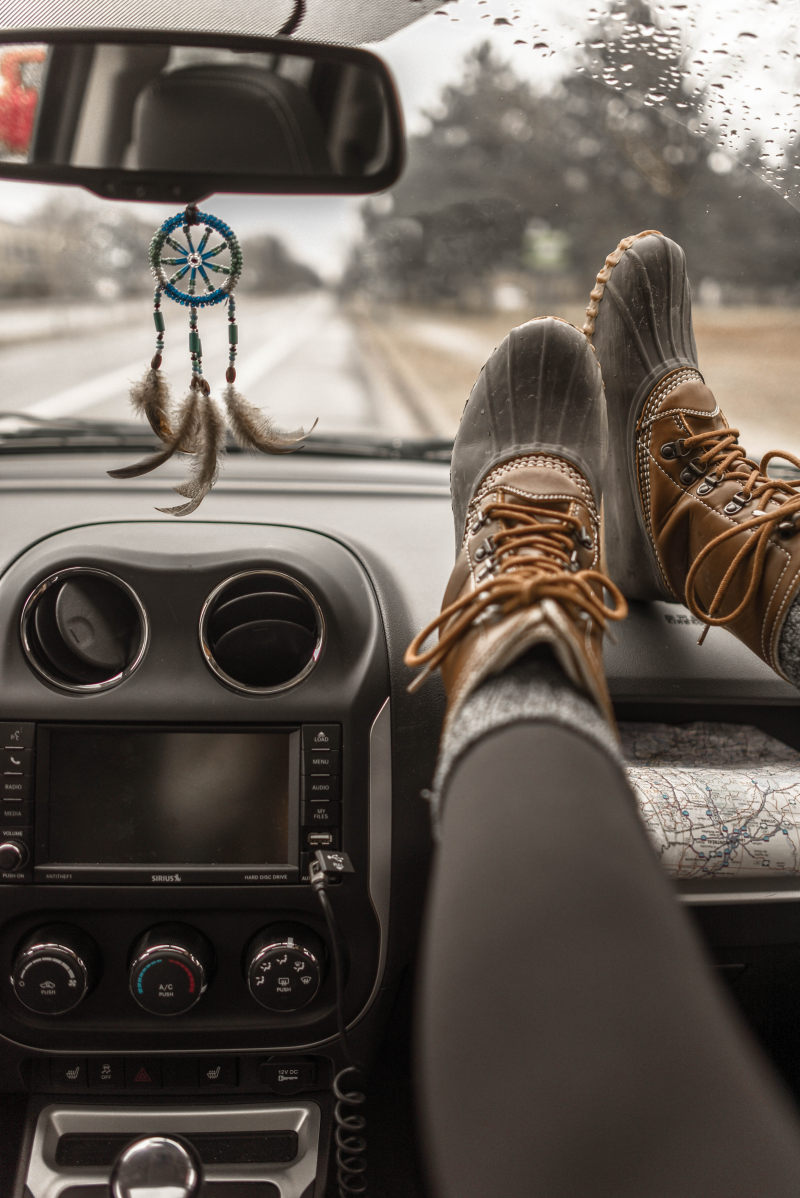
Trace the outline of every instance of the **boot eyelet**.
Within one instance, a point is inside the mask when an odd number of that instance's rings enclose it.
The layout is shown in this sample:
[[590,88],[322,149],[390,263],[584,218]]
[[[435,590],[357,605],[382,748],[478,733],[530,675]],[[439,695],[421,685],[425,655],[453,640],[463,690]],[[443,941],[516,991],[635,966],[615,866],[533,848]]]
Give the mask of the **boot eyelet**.
[[490,561],[485,565],[475,574],[475,579],[478,584],[490,576],[494,575],[497,571],[497,567],[495,563]]
[[494,544],[491,537],[486,537],[475,550],[473,555],[475,561],[480,561],[487,557],[491,556],[494,550]]
[[488,516],[484,513],[471,526],[469,531],[471,535],[476,535],[488,522]]
[[705,474],[705,466],[699,459],[695,458],[690,460],[682,470],[679,477],[680,482],[685,486],[689,486]]
[[721,479],[717,474],[711,473],[698,485],[696,493],[703,496],[709,494],[719,483]]
[[782,521],[777,526],[777,531],[782,538],[790,537],[798,532],[798,526],[797,522],[800,517],[800,513],[794,513],[793,515]]
[[748,496],[740,490],[732,498],[723,508],[724,513],[730,515],[736,514],[744,508],[751,500],[753,496]]
[[582,546],[588,550],[594,549],[594,542],[592,537],[585,527],[581,526],[573,535],[575,540]]
[[668,442],[663,444],[660,449],[661,457],[667,460],[673,460],[677,458],[686,456],[687,451],[685,447],[684,440],[682,438],[672,442]]

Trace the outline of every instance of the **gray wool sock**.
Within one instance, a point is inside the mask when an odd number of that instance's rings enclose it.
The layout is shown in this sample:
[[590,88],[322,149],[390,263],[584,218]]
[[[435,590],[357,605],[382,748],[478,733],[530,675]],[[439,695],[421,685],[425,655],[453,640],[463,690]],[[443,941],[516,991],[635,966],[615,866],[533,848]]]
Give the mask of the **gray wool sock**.
[[624,763],[615,733],[594,703],[569,680],[550,652],[533,650],[500,674],[486,679],[467,700],[457,723],[448,730],[441,745],[433,784],[430,794],[434,827],[438,831],[443,791],[454,766],[466,750],[483,736],[504,726],[522,721],[541,721],[554,722],[572,729],[594,741],[620,764]]
[[778,660],[781,668],[793,685],[800,690],[800,593],[793,601],[787,613],[779,639],[778,652]]

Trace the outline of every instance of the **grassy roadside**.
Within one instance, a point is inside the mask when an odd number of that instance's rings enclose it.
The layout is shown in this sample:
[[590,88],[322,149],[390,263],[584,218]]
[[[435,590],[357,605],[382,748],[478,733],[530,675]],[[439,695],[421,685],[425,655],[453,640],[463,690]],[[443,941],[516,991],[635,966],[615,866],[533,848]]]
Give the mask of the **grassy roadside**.
[[[800,453],[800,399],[798,377],[800,364],[799,309],[758,307],[724,308],[696,308],[694,322],[700,366],[731,424],[741,429],[743,443],[754,453],[778,446]],[[487,357],[511,327],[530,318],[530,313],[519,311],[484,315],[385,305],[371,312],[365,323],[371,329],[377,350],[391,359],[393,368],[405,376],[408,386],[418,394],[442,431],[454,432],[469,391]],[[566,307],[559,314],[580,326],[583,318],[582,306]]]

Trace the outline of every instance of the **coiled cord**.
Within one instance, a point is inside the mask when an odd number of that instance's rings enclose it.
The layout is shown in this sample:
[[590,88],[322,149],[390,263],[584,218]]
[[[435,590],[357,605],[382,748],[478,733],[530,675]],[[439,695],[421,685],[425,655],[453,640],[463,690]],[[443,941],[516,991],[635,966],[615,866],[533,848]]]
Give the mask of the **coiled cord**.
[[334,1111],[337,1179],[339,1198],[353,1198],[365,1195],[367,1191],[366,1170],[366,1154],[367,1143],[365,1135],[366,1119],[357,1109],[365,1102],[365,1094],[361,1089],[344,1089],[344,1079],[350,1074],[360,1077],[360,1070],[355,1066],[347,1066],[336,1075],[333,1082],[333,1091],[336,1101]]
[[[366,1118],[359,1110],[367,1099],[363,1088],[354,1088],[351,1082],[355,1080],[363,1086],[361,1069],[354,1061],[351,1053],[344,1016],[344,973],[340,937],[333,910],[327,892],[327,876],[323,867],[325,854],[318,852],[315,856],[321,869],[311,871],[311,881],[323,911],[329,935],[334,968],[337,1028],[347,1065],[335,1075],[332,1089],[336,1100],[334,1112],[337,1182],[339,1198],[363,1198],[367,1193],[366,1164]],[[351,1074],[350,1086],[344,1081]]]

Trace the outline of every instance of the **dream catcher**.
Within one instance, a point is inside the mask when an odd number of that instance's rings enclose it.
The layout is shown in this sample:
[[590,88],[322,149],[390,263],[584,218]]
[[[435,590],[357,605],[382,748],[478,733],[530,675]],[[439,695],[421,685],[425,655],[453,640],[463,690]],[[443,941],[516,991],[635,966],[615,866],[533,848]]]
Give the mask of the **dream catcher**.
[[[164,448],[128,467],[108,472],[112,477],[125,479],[141,476],[159,467],[177,452],[192,455],[189,479],[175,489],[187,502],[159,510],[178,517],[194,512],[216,482],[228,424],[239,445],[271,454],[293,452],[308,434],[302,428],[286,434],[276,429],[267,415],[243,398],[235,388],[238,338],[234,292],[242,271],[243,257],[236,235],[223,221],[192,206],[164,221],[152,239],[148,256],[156,283],[153,312],[156,335],[155,354],[143,379],[131,389],[132,406],[147,419]],[[166,326],[161,304],[164,297],[188,309],[191,374],[188,395],[174,408],[161,368]],[[212,396],[203,372],[203,356],[198,321],[200,310],[227,303],[228,327],[228,364],[221,406]]]

